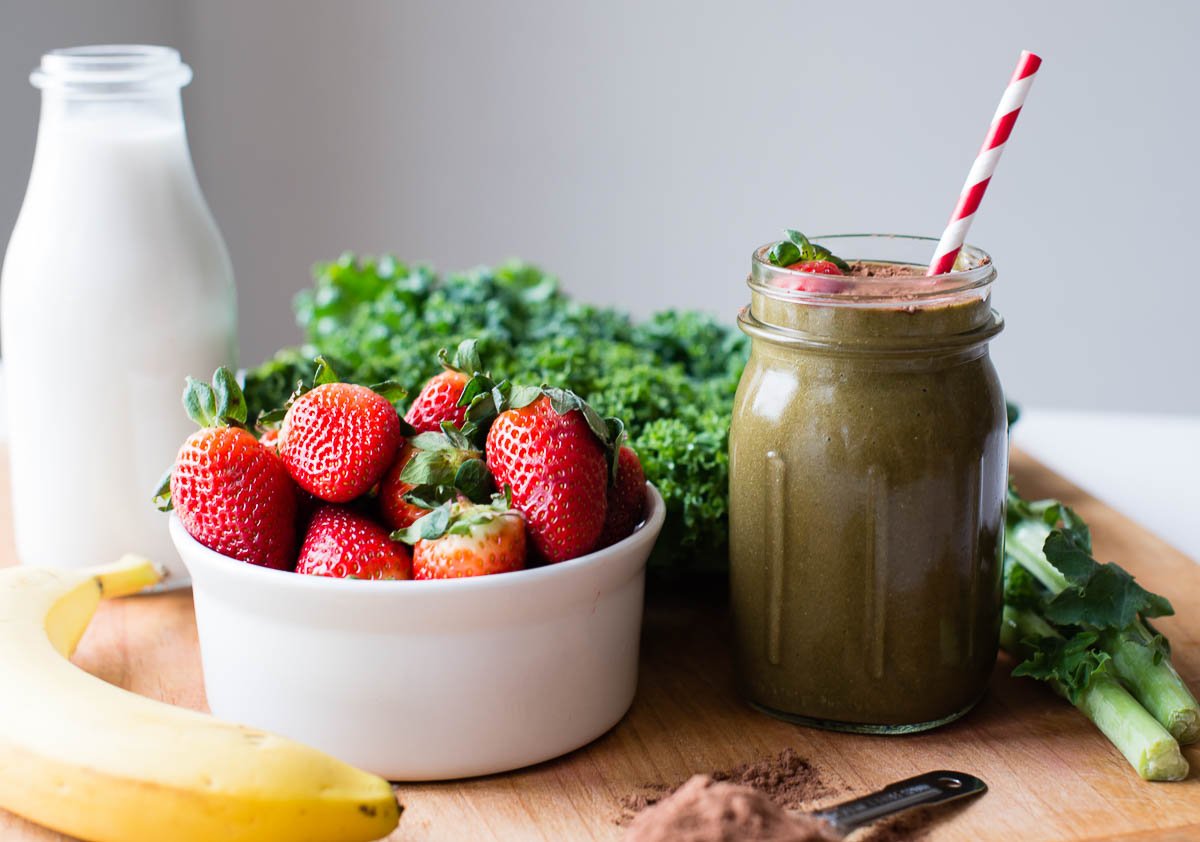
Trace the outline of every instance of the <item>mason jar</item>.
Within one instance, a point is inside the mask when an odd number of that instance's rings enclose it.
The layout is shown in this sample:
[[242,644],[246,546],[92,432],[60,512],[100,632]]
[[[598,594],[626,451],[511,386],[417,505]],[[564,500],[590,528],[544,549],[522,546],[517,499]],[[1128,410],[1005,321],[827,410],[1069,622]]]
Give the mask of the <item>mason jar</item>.
[[969,710],[982,695],[996,659],[1002,599],[1002,544],[1008,448],[1005,402],[987,343],[1002,330],[1002,318],[991,308],[992,260],[979,249],[964,247],[957,271],[925,278],[923,265],[936,246],[935,239],[884,235],[844,235],[813,239],[843,258],[909,266],[890,277],[839,277],[836,283],[800,284],[830,291],[792,291],[801,272],[770,264],[767,245],[753,253],[749,305],[738,314],[739,327],[752,338],[751,354],[736,395],[730,437],[730,539],[732,600],[740,687],[751,704],[780,718],[837,730],[883,733],[918,731],[949,722]]

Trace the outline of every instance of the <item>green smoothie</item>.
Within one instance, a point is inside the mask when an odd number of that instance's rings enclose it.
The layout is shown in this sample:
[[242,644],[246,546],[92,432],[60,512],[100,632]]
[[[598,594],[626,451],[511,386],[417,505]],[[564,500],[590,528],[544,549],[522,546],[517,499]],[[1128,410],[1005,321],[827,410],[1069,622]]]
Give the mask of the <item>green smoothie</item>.
[[[739,325],[753,338],[751,357],[737,392],[730,437],[731,582],[740,683],[749,701],[773,714],[825,727],[882,732],[919,730],[947,722],[968,710],[982,694],[996,657],[1001,607],[1002,541],[1007,462],[1006,415],[1001,388],[986,347],[1003,325],[990,305],[991,262],[982,252],[966,250],[967,270],[925,280],[920,266],[874,272],[840,279],[836,291],[798,292],[775,286],[788,271],[765,262],[766,247],[755,254],[750,306],[739,314]],[[884,260],[909,248],[933,251],[923,238],[824,239],[825,246]]]

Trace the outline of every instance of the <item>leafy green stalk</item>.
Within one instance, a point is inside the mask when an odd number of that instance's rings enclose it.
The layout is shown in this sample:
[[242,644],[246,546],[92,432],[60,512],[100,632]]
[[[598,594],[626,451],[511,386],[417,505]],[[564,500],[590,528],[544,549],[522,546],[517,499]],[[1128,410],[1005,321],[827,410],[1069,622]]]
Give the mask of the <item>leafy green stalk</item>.
[[1128,573],[1115,564],[1101,564],[1092,558],[1090,535],[1085,523],[1069,508],[1055,501],[1026,501],[1009,488],[1005,554],[1035,577],[1046,590],[1047,597],[1040,609],[1048,621],[1060,626],[1077,627],[1096,631],[1100,648],[1112,658],[1112,670],[1147,710],[1181,742],[1188,743],[1200,739],[1200,706],[1169,661],[1167,641],[1147,628],[1144,618],[1174,613],[1167,599],[1142,589]]
[[[1081,685],[1072,687],[1069,680],[1044,674],[1033,676],[1045,679],[1055,691],[1069,700],[1102,731],[1109,740],[1126,758],[1141,777],[1151,781],[1177,781],[1187,777],[1189,767],[1176,741],[1167,730],[1134,699],[1108,671],[1110,660],[1106,658],[1089,668]],[[1022,657],[1036,656],[1040,651],[1045,652],[1047,641],[1062,654],[1070,648],[1064,638],[1047,622],[1031,610],[1005,605],[1000,639],[1002,647]]]
[[1101,645],[1111,655],[1114,673],[1129,688],[1147,710],[1183,745],[1200,740],[1200,705],[1184,683],[1170,660],[1157,651],[1154,636],[1140,621],[1124,632],[1106,632],[1101,639]]

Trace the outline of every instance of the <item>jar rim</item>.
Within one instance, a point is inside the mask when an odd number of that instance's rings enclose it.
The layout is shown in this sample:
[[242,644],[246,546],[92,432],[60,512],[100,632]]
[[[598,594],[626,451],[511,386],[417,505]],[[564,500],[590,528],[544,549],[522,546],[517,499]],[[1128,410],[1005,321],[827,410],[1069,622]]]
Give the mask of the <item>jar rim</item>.
[[166,88],[179,88],[191,81],[192,69],[181,61],[180,53],[176,49],[156,45],[112,44],[83,46],[54,49],[43,55],[39,67],[30,74],[31,85],[44,91],[58,91],[84,97],[126,96],[139,93],[159,93]]
[[[786,277],[830,280],[828,275],[781,267],[769,262],[768,253],[778,240],[761,246],[753,252],[751,273],[746,282],[753,291],[782,301],[867,306],[874,304],[893,304],[898,300],[913,303],[953,298],[960,294],[988,286],[997,276],[991,256],[977,246],[963,245],[959,260],[966,263],[965,268],[931,276],[925,274],[926,266],[914,263],[912,274],[895,275],[887,278],[863,277],[838,277],[842,291],[795,290],[784,288],[768,282],[773,278]],[[814,236],[809,240],[827,246],[835,253],[839,251],[838,244],[901,243],[911,246],[926,246],[931,256],[938,242],[937,238],[913,235],[857,233]],[[855,256],[846,259],[885,262],[898,262],[882,256]]]

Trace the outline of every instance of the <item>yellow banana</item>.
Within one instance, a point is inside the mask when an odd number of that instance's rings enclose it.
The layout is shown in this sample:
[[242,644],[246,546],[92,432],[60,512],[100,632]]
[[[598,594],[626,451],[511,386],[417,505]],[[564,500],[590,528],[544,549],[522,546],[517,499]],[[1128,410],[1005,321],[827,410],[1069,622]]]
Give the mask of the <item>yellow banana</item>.
[[350,842],[383,838],[397,825],[400,810],[388,783],[298,742],[142,697],[106,683],[68,662],[101,598],[130,594],[158,581],[160,575],[149,561],[128,555],[114,564],[79,570],[22,567],[0,571],[0,806],[36,822],[93,842],[276,842]]

